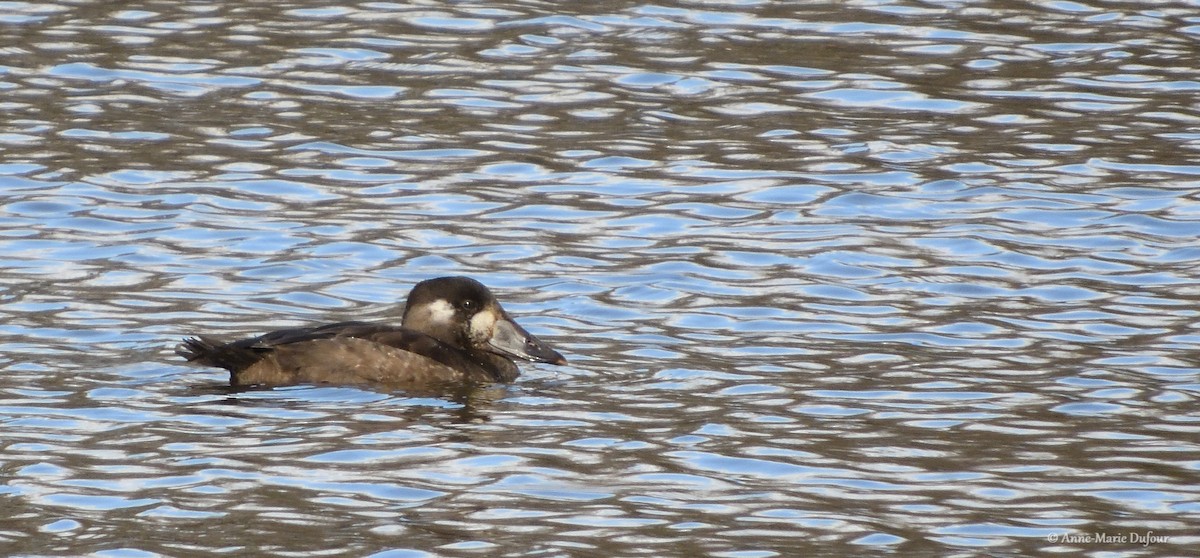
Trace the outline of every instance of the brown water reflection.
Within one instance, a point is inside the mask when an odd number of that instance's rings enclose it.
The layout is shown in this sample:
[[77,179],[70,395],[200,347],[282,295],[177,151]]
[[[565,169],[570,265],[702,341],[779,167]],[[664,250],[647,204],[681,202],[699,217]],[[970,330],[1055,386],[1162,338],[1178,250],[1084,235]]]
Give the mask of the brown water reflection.
[[[1187,555],[1198,523],[1196,268],[1200,231],[1191,50],[1200,21],[1187,3],[803,3],[753,0],[642,5],[515,2],[321,5],[276,2],[108,4],[0,3],[0,510],[0,546],[6,555],[513,555],[594,556],[1015,555],[1070,551],[1096,556]],[[169,355],[179,336],[199,331],[232,337],[315,321],[388,319],[415,281],[445,274],[471,274],[495,289],[530,331],[564,350],[571,368],[529,366],[516,385],[457,397],[312,386],[229,393],[222,373],[184,367]]]

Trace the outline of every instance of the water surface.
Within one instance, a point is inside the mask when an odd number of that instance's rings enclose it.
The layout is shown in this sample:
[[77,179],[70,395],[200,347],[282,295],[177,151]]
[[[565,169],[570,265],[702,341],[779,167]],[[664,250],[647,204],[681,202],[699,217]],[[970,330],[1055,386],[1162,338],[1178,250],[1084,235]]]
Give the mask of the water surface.
[[[0,507],[0,549],[13,556],[589,556],[1020,555],[1057,551],[1099,556],[1186,555],[1200,540],[1197,270],[1200,205],[1194,46],[1200,26],[1194,3],[734,1],[653,4],[501,2],[311,4],[300,2],[93,4],[0,2]],[[567,355],[570,367],[527,365],[517,383],[447,397],[320,385],[229,393],[222,371],[185,367],[170,350],[182,335],[200,333],[232,338],[280,327],[347,319],[394,320],[412,283],[443,274],[470,274],[492,287],[523,325]]]

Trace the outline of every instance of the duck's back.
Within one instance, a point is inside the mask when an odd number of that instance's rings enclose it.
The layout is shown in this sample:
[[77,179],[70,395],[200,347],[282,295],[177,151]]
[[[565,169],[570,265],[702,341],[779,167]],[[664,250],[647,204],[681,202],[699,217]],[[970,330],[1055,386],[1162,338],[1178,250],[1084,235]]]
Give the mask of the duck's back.
[[494,376],[468,353],[444,344],[430,336],[400,327],[360,322],[345,322],[314,327],[279,330],[257,337],[224,343],[205,337],[188,338],[176,351],[188,361],[229,369],[232,385],[282,385],[300,383],[356,384],[360,383],[409,384],[427,385],[468,381],[495,381]]

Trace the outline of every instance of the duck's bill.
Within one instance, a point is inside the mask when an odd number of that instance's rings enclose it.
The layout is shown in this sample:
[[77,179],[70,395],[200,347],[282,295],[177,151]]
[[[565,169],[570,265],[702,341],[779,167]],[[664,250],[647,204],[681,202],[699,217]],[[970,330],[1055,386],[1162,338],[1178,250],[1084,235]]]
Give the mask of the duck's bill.
[[492,335],[488,341],[490,347],[501,354],[530,361],[561,365],[566,364],[565,358],[557,352],[509,319],[501,319],[495,322]]

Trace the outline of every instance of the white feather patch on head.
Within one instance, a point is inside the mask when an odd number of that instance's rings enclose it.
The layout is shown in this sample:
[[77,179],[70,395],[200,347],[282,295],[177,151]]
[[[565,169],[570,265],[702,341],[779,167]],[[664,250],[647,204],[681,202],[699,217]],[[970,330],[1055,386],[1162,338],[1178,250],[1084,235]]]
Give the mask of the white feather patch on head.
[[428,304],[425,310],[428,316],[429,321],[435,323],[450,323],[454,320],[456,313],[455,307],[445,300],[440,299]]
[[495,323],[498,319],[498,315],[491,308],[486,308],[471,318],[470,323],[471,337],[479,339],[485,339],[491,336]]

